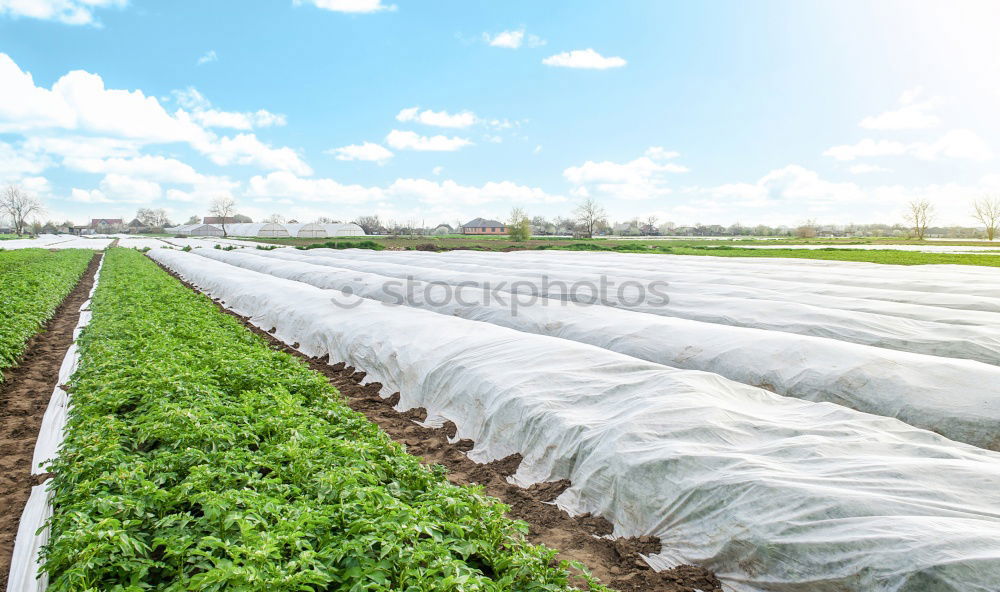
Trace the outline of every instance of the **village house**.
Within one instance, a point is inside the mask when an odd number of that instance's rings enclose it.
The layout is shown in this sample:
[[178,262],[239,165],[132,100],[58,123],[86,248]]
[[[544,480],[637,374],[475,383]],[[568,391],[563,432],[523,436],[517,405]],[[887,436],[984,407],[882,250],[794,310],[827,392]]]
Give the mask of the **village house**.
[[494,235],[505,234],[509,231],[504,223],[491,219],[476,218],[462,225],[462,234],[479,235]]

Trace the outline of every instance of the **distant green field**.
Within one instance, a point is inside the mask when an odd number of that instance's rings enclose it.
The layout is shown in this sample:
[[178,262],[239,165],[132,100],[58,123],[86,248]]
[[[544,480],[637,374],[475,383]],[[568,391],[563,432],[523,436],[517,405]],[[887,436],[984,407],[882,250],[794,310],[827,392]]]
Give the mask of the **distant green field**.
[[[421,236],[413,237],[367,236],[365,240],[375,242],[387,249],[408,250],[441,250],[464,249],[495,251],[520,250],[564,250],[735,257],[792,258],[865,262],[904,265],[941,264],[957,264],[1000,267],[1000,250],[995,254],[964,254],[926,253],[897,250],[874,250],[838,248],[816,249],[794,248],[801,245],[849,246],[854,244],[967,246],[984,244],[983,242],[913,241],[893,239],[772,239],[762,240],[746,239],[728,240],[682,239],[671,240],[642,238],[636,239],[607,238],[577,239],[546,237],[534,237],[528,241],[512,241],[505,237],[473,237],[457,235],[432,237]],[[345,237],[340,239],[278,238],[254,238],[255,241],[288,246],[313,247],[322,243],[344,243],[343,247],[351,248],[358,237]],[[782,249],[749,249],[746,245],[789,245]]]
[[16,235],[12,234],[0,234],[0,240],[10,240],[20,238]]

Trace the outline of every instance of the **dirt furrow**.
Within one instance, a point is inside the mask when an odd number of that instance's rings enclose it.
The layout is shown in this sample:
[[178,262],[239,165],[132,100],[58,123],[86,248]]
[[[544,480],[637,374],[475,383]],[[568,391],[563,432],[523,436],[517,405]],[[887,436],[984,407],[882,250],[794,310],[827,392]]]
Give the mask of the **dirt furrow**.
[[86,300],[102,255],[95,253],[87,269],[74,289],[62,302],[43,330],[31,339],[18,366],[7,371],[0,387],[0,581],[6,585],[16,532],[24,505],[30,494],[31,487],[39,482],[31,473],[31,463],[42,418],[58,378],[59,370],[66,353],[73,340],[73,332],[79,320],[79,308]]

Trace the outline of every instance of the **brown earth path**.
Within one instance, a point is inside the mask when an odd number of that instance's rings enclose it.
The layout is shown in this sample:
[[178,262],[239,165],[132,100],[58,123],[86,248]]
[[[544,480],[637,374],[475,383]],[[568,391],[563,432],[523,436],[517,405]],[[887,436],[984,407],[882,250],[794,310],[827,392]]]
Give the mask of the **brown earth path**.
[[44,480],[31,475],[31,463],[42,418],[58,379],[59,370],[67,351],[73,340],[73,332],[79,320],[79,308],[87,300],[102,254],[96,252],[87,269],[74,289],[62,302],[44,328],[30,340],[18,366],[5,372],[3,381],[0,385],[0,583],[6,587],[15,537],[23,508],[30,494],[31,487]]
[[[660,550],[660,539],[651,536],[611,539],[602,537],[612,532],[612,525],[602,518],[588,515],[572,517],[550,502],[571,485],[569,481],[538,484],[526,489],[507,483],[506,477],[513,474],[522,458],[518,455],[484,464],[475,463],[464,454],[475,446],[471,440],[450,441],[456,435],[456,427],[451,421],[441,428],[428,428],[414,423],[426,417],[426,411],[420,408],[399,412],[393,408],[399,399],[399,393],[384,399],[379,395],[381,386],[377,383],[361,384],[366,374],[340,362],[331,364],[327,358],[310,358],[216,302],[219,310],[238,319],[249,329],[269,342],[274,349],[281,350],[307,362],[312,369],[325,375],[346,398],[349,406],[377,424],[396,441],[404,444],[409,453],[421,457],[429,464],[439,464],[447,467],[449,480],[457,484],[478,484],[484,486],[486,493],[501,500],[510,507],[509,516],[527,522],[530,528],[528,540],[560,550],[559,558],[579,562],[604,584],[622,592],[722,592],[721,583],[711,572],[696,566],[684,565],[661,572],[654,572],[638,555],[655,553]],[[192,289],[199,290],[160,264],[162,269]]]

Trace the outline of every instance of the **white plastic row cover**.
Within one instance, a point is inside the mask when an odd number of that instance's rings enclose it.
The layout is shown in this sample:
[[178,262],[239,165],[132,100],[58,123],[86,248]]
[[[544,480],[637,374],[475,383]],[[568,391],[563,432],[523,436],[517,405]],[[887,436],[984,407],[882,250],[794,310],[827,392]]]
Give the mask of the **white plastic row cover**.
[[401,392],[399,408],[426,407],[431,421],[454,420],[460,437],[475,441],[470,457],[481,463],[519,452],[525,457],[514,479],[521,485],[568,478],[573,484],[556,502],[574,513],[592,512],[613,522],[616,536],[655,535],[663,542],[662,552],[648,558],[656,569],[689,562],[710,568],[733,590],[917,592],[925,590],[993,592],[1000,573],[1000,454],[962,444],[896,420],[862,413],[837,405],[799,400],[731,381],[714,374],[671,368],[593,346],[408,307],[389,307],[358,296],[352,309],[331,303],[332,291],[244,269],[186,252],[156,249],[147,254],[249,320],[311,356],[326,355],[362,369],[383,386],[383,395]]

